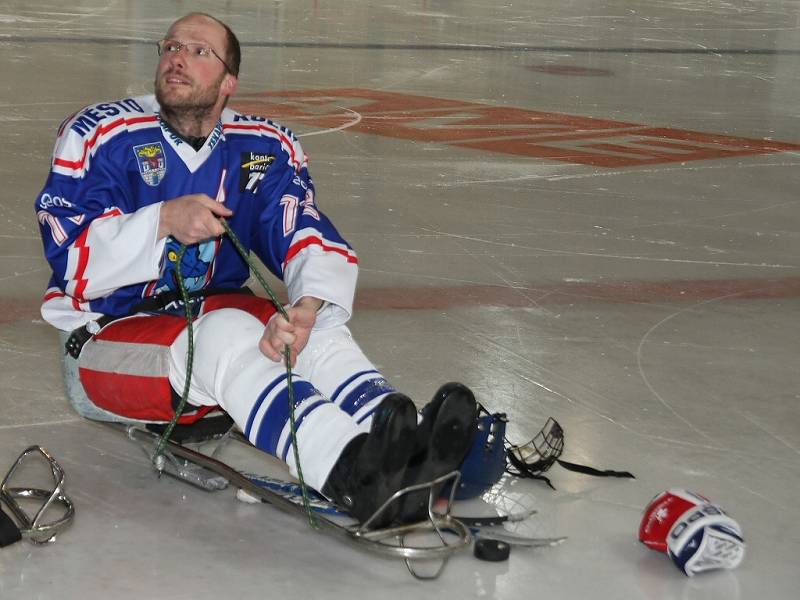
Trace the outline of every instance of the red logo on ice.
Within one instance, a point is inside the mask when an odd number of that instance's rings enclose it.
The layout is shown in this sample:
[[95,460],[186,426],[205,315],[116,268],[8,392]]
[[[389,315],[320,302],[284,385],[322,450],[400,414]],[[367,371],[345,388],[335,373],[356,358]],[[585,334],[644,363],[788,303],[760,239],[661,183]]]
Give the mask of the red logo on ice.
[[555,113],[359,88],[254,93],[239,96],[233,107],[242,112],[267,116],[288,124],[312,125],[415,141],[437,143],[464,148],[600,167],[616,168],[723,158],[800,150],[800,145],[769,140],[754,139]]

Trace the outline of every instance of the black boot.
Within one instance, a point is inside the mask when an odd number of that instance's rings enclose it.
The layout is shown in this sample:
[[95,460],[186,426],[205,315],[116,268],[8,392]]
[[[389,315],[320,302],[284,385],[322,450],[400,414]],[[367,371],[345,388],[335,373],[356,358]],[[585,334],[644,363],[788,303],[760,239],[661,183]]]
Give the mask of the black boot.
[[[401,488],[406,468],[414,448],[417,418],[415,405],[406,395],[394,392],[384,398],[373,414],[369,434],[361,434],[350,441],[339,456],[321,491],[362,523],[369,519],[382,504]],[[396,518],[400,503],[396,502],[387,508],[376,521],[370,524],[371,529],[386,527]]]
[[[475,434],[478,412],[477,403],[473,394],[467,387],[459,383],[447,383],[438,390],[431,401],[421,410],[422,420],[418,426],[414,450],[408,464],[403,482],[403,487],[430,481],[458,469],[469,451]],[[406,495],[398,519],[402,524],[427,519],[430,489],[425,489]],[[443,486],[439,485],[432,491],[437,497]]]

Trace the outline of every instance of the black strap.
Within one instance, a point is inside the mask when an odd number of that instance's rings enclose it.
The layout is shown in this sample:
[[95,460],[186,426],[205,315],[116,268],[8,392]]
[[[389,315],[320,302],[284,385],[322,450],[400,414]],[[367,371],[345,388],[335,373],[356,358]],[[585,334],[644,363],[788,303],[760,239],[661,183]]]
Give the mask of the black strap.
[[[65,344],[65,349],[68,354],[77,360],[83,347],[91,338],[94,334],[89,332],[87,324],[72,331]],[[96,323],[98,330],[104,327],[108,324],[122,317],[117,317],[108,315],[104,315],[93,321]]]
[[[542,474],[548,467],[540,471],[535,471],[528,465],[522,461],[512,451],[507,451],[507,457],[509,464],[506,469],[508,473],[517,477],[535,479],[543,481],[552,489],[556,489],[551,482],[550,479]],[[600,470],[593,467],[573,463],[559,459],[554,459],[558,464],[564,468],[571,471],[592,476],[605,477],[630,478],[635,479],[634,475],[627,471],[605,470]]]
[[10,545],[21,540],[21,533],[19,528],[11,518],[2,510],[2,506],[0,504],[0,548]]
[[568,470],[575,472],[598,477],[607,477],[628,478],[635,479],[635,476],[631,473],[627,471],[603,470],[599,470],[592,467],[569,462],[558,459],[557,461],[559,465]]
[[534,479],[544,481],[551,489],[556,490],[549,478],[541,474],[544,471],[538,472],[533,471],[528,464],[521,460],[511,451],[507,450],[506,455],[508,463],[506,467],[506,472],[516,477]]
[[[221,436],[228,432],[234,424],[233,420],[228,414],[224,413],[217,416],[205,417],[193,423],[176,425],[170,437],[170,441],[180,444],[189,443],[187,442],[199,443],[211,440]],[[168,424],[156,423],[149,423],[144,426],[150,431],[160,435],[166,430]]]
[[[150,296],[145,298],[135,306],[131,314],[142,312],[160,312],[177,308],[182,308],[182,298],[179,291],[167,291],[154,296]],[[218,295],[233,294],[254,295],[252,291],[246,287],[240,288],[205,288],[189,292],[188,295],[192,304],[203,301],[205,298]]]
[[[113,321],[141,312],[157,313],[166,311],[175,308],[182,308],[182,300],[179,292],[170,291],[145,298],[135,306],[132,312],[127,315],[103,315],[94,321],[93,329],[98,331]],[[87,324],[72,331],[65,345],[66,352],[75,359],[79,357],[82,347],[95,335],[89,331]],[[252,291],[246,287],[241,288],[207,288],[193,291],[189,293],[190,303],[201,302],[207,297],[225,294],[236,294],[253,295]]]

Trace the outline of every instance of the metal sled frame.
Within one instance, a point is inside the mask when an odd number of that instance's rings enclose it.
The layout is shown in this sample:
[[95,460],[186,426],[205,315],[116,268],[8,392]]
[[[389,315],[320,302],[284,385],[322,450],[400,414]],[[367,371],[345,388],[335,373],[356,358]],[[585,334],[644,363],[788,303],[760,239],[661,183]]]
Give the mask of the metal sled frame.
[[[34,445],[24,450],[17,459],[0,484],[0,499],[9,509],[17,521],[21,536],[36,544],[44,544],[55,541],[56,535],[73,521],[74,513],[74,506],[64,491],[64,471],[49,452],[40,446]],[[45,489],[30,487],[13,487],[9,484],[18,468],[30,457],[38,454],[48,463],[54,483],[50,489]],[[32,518],[19,504],[18,499],[43,501],[41,505]],[[50,522],[45,522],[44,516],[55,505],[60,505],[63,512],[61,516]]]
[[[450,512],[460,476],[457,470],[432,481],[408,487],[398,491],[361,525],[345,526],[321,516],[315,519],[320,532],[339,538],[355,547],[385,556],[403,559],[410,573],[418,579],[435,579],[440,575],[449,557],[471,545],[472,537],[469,528],[452,516]],[[304,508],[272,490],[261,487],[237,470],[214,457],[219,449],[230,440],[250,445],[240,433],[230,431],[220,438],[213,453],[209,455],[170,441],[165,448],[164,473],[207,491],[222,490],[230,484],[280,509],[305,518],[306,514]],[[380,529],[369,529],[383,511],[409,493],[429,489],[428,519],[416,523]],[[125,433],[127,437],[141,446],[147,456],[151,458],[160,436],[138,424],[104,423],[108,426]],[[434,487],[452,481],[450,497],[445,514],[433,513]],[[433,533],[440,544],[436,546],[422,546],[408,545],[405,540],[410,534]],[[438,571],[430,575],[421,575],[414,569],[413,561],[441,561]]]

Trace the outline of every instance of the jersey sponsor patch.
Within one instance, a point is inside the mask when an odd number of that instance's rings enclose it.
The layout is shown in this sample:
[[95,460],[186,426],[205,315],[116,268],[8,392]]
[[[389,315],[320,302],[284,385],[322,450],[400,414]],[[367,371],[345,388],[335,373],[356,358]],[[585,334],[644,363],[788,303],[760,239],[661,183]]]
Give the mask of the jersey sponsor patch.
[[152,143],[134,146],[133,149],[137,162],[140,174],[147,185],[155,187],[158,186],[165,176],[167,168],[165,153],[161,142],[154,142]]
[[242,152],[240,164],[239,191],[241,192],[250,191],[254,193],[258,191],[258,186],[265,176],[268,169],[275,159],[275,155],[264,154],[253,152]]

